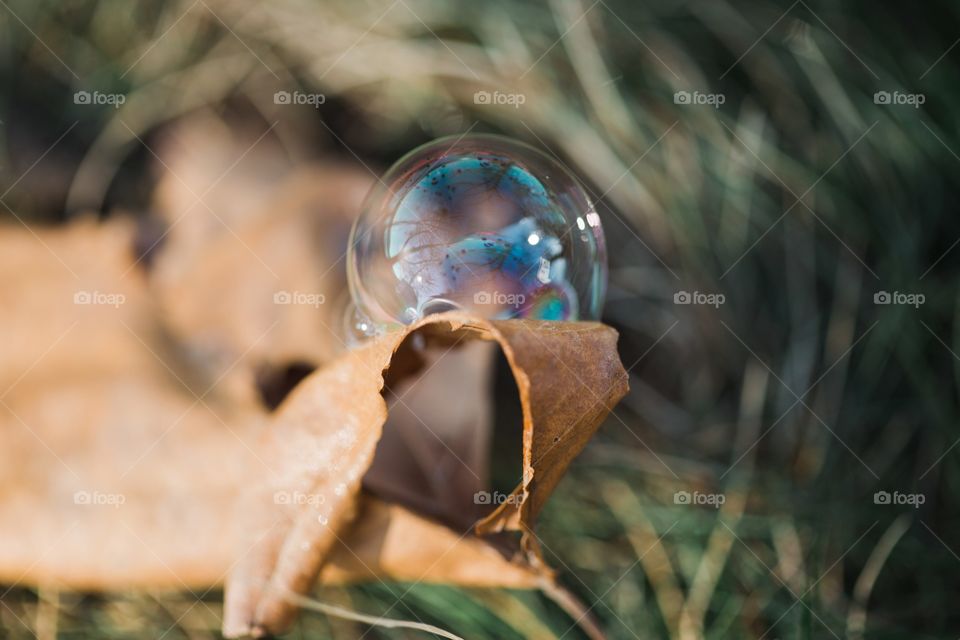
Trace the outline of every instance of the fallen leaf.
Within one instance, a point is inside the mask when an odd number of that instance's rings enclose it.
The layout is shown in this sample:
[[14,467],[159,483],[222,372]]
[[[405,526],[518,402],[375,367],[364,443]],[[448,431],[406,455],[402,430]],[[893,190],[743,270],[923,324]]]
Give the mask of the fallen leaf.
[[243,499],[240,517],[252,551],[242,556],[227,583],[223,633],[230,637],[279,633],[288,628],[297,608],[283,595],[288,591],[305,594],[317,578],[329,552],[356,515],[355,505],[364,475],[371,465],[388,411],[383,397],[384,373],[394,366],[408,372],[411,368],[394,354],[411,354],[400,347],[410,340],[447,346],[466,340],[494,341],[502,348],[516,380],[523,409],[524,473],[512,495],[517,498],[501,505],[476,528],[479,534],[505,530],[521,531],[522,561],[538,569],[544,568],[531,528],[539,510],[569,464],[626,389],[626,375],[615,352],[616,332],[598,323],[556,323],[536,321],[488,321],[452,312],[428,317],[402,331],[385,336],[348,353],[304,380],[284,402],[258,450],[280,472],[253,486]]
[[[212,235],[199,252],[174,239],[160,248],[149,277],[167,327],[184,347],[196,369],[214,369],[233,363],[230,382],[238,391],[255,389],[248,377],[264,366],[282,367],[294,362],[317,366],[345,349],[343,331],[347,295],[344,252],[352,216],[369,184],[369,178],[350,170],[322,165],[303,168],[284,179],[262,211],[253,213]],[[205,215],[202,210],[191,215]]]
[[361,581],[386,581],[452,584],[469,587],[537,588],[541,582],[540,576],[524,563],[512,562],[493,547],[477,537],[465,536],[396,504],[389,504],[366,493],[362,498],[357,521],[333,547],[330,557],[323,566],[319,581],[325,584],[349,583]]
[[401,359],[408,370],[395,366],[389,370],[383,393],[388,406],[388,413],[372,464],[364,476],[364,486],[383,498],[394,501],[460,530],[470,527],[481,514],[482,505],[474,505],[474,494],[489,487],[490,447],[493,435],[492,387],[496,344],[484,341],[461,340],[431,349],[424,341],[411,340],[404,343],[395,358],[399,366]]
[[[531,533],[538,513],[568,466],[627,387],[616,352],[616,332],[596,323],[492,322],[455,314],[429,317],[417,325],[349,351],[325,328],[333,308],[273,304],[274,288],[334,294],[343,290],[342,273],[329,278],[302,265],[322,252],[323,230],[344,222],[338,172],[319,170],[291,176],[260,214],[253,207],[233,222],[238,228],[210,235],[206,252],[169,238],[148,271],[136,260],[137,226],[121,216],[100,224],[88,218],[58,229],[0,229],[0,362],[0,581],[100,590],[134,587],[197,590],[228,582],[225,631],[232,634],[283,630],[297,609],[282,593],[307,593],[314,581],[421,580],[464,585],[550,588],[552,579]],[[487,487],[492,349],[501,348],[513,374],[523,410],[521,472],[512,496],[469,529],[479,515],[474,493]],[[263,364],[292,362],[320,367],[300,382],[274,414],[264,403],[258,377]]]
[[251,446],[268,418],[259,403],[243,403],[189,366],[158,320],[143,272],[135,270],[132,248],[136,225],[118,217],[105,224],[86,219],[56,230],[5,228],[0,233],[0,291],[4,312],[0,316],[0,356],[3,385],[0,397],[0,540],[0,579],[8,583],[60,583],[70,587],[102,589],[120,586],[171,586],[179,588],[215,584],[234,558],[232,546],[212,543],[233,534],[222,506],[233,504],[242,479],[260,464]]

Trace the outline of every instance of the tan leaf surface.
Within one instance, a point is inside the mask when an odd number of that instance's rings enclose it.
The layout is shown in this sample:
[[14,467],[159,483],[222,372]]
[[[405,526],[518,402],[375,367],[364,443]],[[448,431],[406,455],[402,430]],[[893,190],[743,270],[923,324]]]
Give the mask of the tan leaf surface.
[[463,340],[495,341],[503,350],[516,378],[523,410],[524,478],[518,480],[517,505],[503,504],[477,528],[482,532],[507,529],[523,531],[524,561],[535,567],[542,566],[535,543],[527,530],[568,465],[626,389],[626,377],[615,351],[616,332],[597,323],[557,323],[530,321],[487,321],[452,312],[428,317],[400,333],[391,334],[348,353],[303,381],[282,405],[259,451],[283,470],[252,489],[242,501],[241,520],[249,536],[251,552],[242,557],[227,583],[224,631],[229,636],[283,632],[296,610],[283,596],[287,590],[304,594],[316,579],[325,558],[355,514],[354,507],[364,473],[370,467],[388,410],[380,393],[384,383],[383,372],[393,366],[408,372],[411,368],[402,356],[412,357],[416,352],[399,350],[404,341],[420,338],[425,344],[453,345]]
[[[0,276],[7,312],[0,316],[0,347],[5,361],[0,421],[0,583],[55,584],[75,589],[157,588],[198,589],[222,583],[232,564],[246,551],[235,523],[235,509],[251,506],[237,500],[240,489],[274,473],[257,443],[271,418],[257,406],[242,405],[206,380],[193,380],[175,367],[177,361],[149,303],[143,274],[131,270],[133,225],[121,218],[106,224],[81,222],[62,230],[37,232],[9,227],[0,232]],[[323,580],[415,579],[483,586],[531,586],[536,580],[526,568],[510,563],[486,544],[366,494],[360,501],[359,518],[335,544],[325,565]],[[73,303],[78,290],[125,296],[118,306]],[[450,363],[464,363],[459,353],[450,353]],[[378,392],[368,405],[383,404]],[[354,405],[345,403],[346,419]]]
[[[160,247],[150,282],[158,298],[166,326],[185,347],[198,369],[241,361],[232,371],[240,376],[265,365],[298,362],[321,364],[345,348],[340,338],[346,301],[344,250],[352,218],[371,180],[364,174],[327,165],[305,166],[284,179],[269,201],[227,227],[218,223],[200,250],[178,236],[179,225],[171,228],[169,242]],[[217,218],[209,209],[192,211],[187,217]],[[234,386],[250,389],[243,379]],[[297,295],[298,304],[285,303]]]
[[[615,352],[616,332],[595,323],[490,322],[454,314],[438,316],[349,352],[326,327],[335,306],[273,305],[273,292],[301,290],[335,297],[343,289],[342,275],[303,265],[343,245],[323,232],[341,226],[355,192],[334,185],[359,185],[357,175],[317,168],[286,179],[260,214],[255,207],[231,221],[236,229],[206,230],[208,247],[202,252],[171,237],[148,272],[135,260],[136,225],[120,217],[101,224],[89,219],[53,230],[0,229],[0,536],[0,583],[58,584],[75,589],[153,588],[198,589],[228,582],[225,632],[283,630],[296,611],[281,595],[289,590],[304,594],[318,577],[325,582],[378,579],[421,580],[476,586],[541,587],[549,577],[528,531],[564,471],[626,388],[626,378]],[[523,411],[523,458],[514,498],[487,515],[475,532],[521,531],[522,554],[500,535],[487,543],[469,530],[477,515],[472,493],[487,486],[491,358],[494,347],[503,350],[515,378]],[[263,406],[256,389],[256,371],[263,363],[303,360],[323,366],[300,383],[275,414]],[[386,504],[369,491],[404,504]],[[81,294],[95,295],[95,304],[84,303]]]

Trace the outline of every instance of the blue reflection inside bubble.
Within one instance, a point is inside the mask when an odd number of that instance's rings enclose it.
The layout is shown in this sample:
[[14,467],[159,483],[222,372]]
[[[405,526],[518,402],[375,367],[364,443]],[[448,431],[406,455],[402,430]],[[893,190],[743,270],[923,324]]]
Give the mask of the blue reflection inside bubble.
[[382,186],[371,195],[353,234],[350,259],[351,288],[358,310],[376,322],[410,322],[435,311],[457,307],[490,318],[524,317],[551,320],[589,319],[598,316],[606,275],[605,256],[599,220],[588,199],[574,179],[549,158],[524,145],[493,136],[469,136],[451,145],[441,140],[410,154],[388,172]]

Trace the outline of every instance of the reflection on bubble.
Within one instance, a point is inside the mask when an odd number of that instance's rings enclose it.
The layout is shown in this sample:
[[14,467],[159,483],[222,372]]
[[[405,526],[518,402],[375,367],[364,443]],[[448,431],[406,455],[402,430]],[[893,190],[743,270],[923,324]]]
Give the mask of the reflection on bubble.
[[368,197],[351,235],[347,266],[355,308],[349,320],[354,334],[374,335],[391,323],[409,324],[428,314],[457,309],[488,318],[531,318],[549,320],[598,319],[606,285],[606,258],[602,228],[592,203],[576,180],[553,160],[529,146],[499,136],[477,135],[437,140],[410,153],[392,167]]

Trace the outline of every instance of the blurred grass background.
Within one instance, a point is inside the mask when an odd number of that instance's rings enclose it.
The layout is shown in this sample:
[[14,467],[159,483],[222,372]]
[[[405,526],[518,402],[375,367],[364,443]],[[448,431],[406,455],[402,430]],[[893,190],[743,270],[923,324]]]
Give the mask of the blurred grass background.
[[[960,224],[957,214],[959,5],[947,2],[908,4],[744,1],[634,2],[615,0],[538,2],[407,0],[372,2],[205,0],[178,2],[2,0],[0,4],[0,190],[4,217],[36,224],[61,222],[81,211],[125,209],[147,215],[154,178],[147,143],[164,125],[200,108],[267,126],[295,162],[333,155],[380,171],[407,150],[436,136],[466,132],[501,132],[546,149],[581,177],[597,201],[610,249],[610,287],[604,320],[617,328],[632,388],[550,502],[537,533],[563,582],[586,603],[611,638],[956,638],[960,633],[960,472],[957,315]],[[0,636],[218,638],[220,593],[210,592],[199,607],[191,594],[71,594],[15,587],[2,595]],[[414,585],[389,615],[421,619],[468,638],[580,638],[575,622],[541,594]],[[410,585],[376,585],[319,591],[318,598],[372,614],[385,612]],[[308,613],[289,637],[413,638],[413,631],[373,629]],[[274,92],[322,92],[327,100],[317,110],[275,105]],[[122,107],[75,105],[73,94],[83,90],[126,95]],[[718,307],[673,303],[681,290],[724,295]],[[877,491],[924,495],[922,506],[875,504]],[[923,294],[922,306],[874,304],[877,292]],[[475,103],[476,91],[523,94],[521,106]],[[678,491],[725,496],[722,508],[677,503]],[[923,94],[923,105],[876,104],[877,91]],[[675,102],[682,91],[724,96],[719,107]]]

